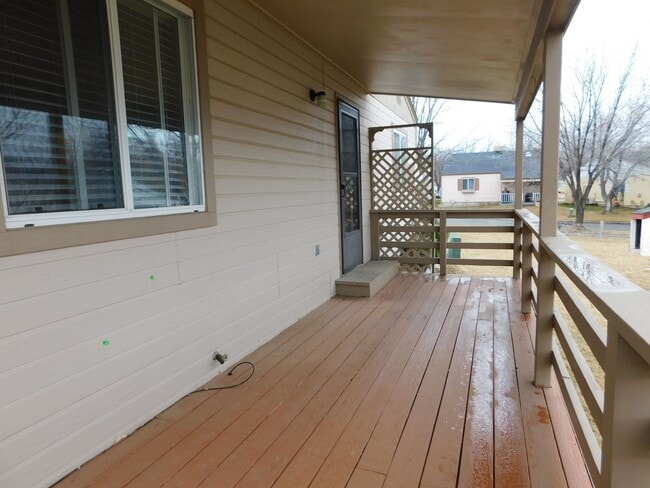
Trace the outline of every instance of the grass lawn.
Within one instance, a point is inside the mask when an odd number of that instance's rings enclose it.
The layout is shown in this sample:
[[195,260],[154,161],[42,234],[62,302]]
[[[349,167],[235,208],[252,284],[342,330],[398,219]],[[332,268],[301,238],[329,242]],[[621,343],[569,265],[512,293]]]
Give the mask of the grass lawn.
[[[638,251],[634,252],[629,250],[629,237],[625,235],[606,235],[602,237],[595,235],[589,235],[569,234],[568,237],[579,245],[582,249],[645,290],[650,291],[650,257],[642,257]],[[512,269],[504,267],[490,267],[468,266],[450,266],[449,273],[483,276],[512,276]],[[463,242],[512,242],[512,234],[504,233],[481,234],[473,233],[459,233]],[[493,250],[463,249],[461,257],[470,258],[512,259],[512,251],[504,250]]]
[[[613,207],[611,214],[604,214],[603,211],[604,207],[596,205],[586,205],[584,222],[598,222],[602,220],[606,222],[629,222],[631,213],[637,209],[628,207]],[[575,221],[575,217],[570,217],[569,214],[570,209],[573,208],[575,214],[575,206],[563,203],[558,205],[557,217],[558,221]],[[540,210],[538,206],[524,207],[539,216],[539,210]]]
[[[650,291],[650,258],[641,256],[638,252],[629,251],[629,237],[627,233],[610,233],[603,236],[575,233],[571,232],[568,236],[587,252],[634,283],[646,290]],[[620,222],[629,223],[630,215],[635,209],[628,207],[613,207],[611,214],[602,214],[603,207],[595,205],[587,205],[585,209],[585,222]],[[509,276],[513,271],[509,268],[499,267],[451,266],[448,272],[452,274],[464,274],[484,276]],[[512,234],[502,233],[489,234],[459,233],[463,242],[512,242]],[[462,250],[462,256],[468,258],[512,259],[512,251],[498,250],[475,250]],[[557,221],[574,221],[575,217],[569,217],[569,210],[575,206],[569,204],[558,204]],[[539,216],[540,206],[528,206],[524,208]],[[501,206],[488,207],[483,206],[474,208],[505,208]],[[469,209],[473,207],[462,207]]]
[[[624,222],[628,223],[630,219],[630,214],[637,209],[630,207],[613,207],[611,214],[603,214],[604,207],[596,205],[587,205],[585,208],[585,222],[598,222],[602,220],[606,222]],[[575,205],[562,203],[558,205],[557,216],[558,221],[575,221]],[[512,208],[512,206],[493,205],[487,206],[486,205],[473,207],[442,207],[437,200],[435,208],[458,209],[468,210],[475,209],[497,209]],[[531,205],[522,207],[539,216],[539,205]],[[574,210],[574,216],[570,218],[569,212],[572,207]]]
[[650,291],[650,257],[641,256],[638,251],[629,251],[629,240],[628,236],[607,236],[603,237],[569,234],[570,239],[577,243],[581,248],[609,267],[615,270],[645,290]]

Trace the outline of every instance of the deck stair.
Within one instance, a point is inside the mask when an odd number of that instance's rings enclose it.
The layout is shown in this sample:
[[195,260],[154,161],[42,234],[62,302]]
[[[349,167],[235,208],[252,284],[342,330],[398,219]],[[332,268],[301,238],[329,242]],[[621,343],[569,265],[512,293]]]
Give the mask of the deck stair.
[[372,297],[377,293],[399,273],[399,264],[395,261],[370,261],[355,268],[342,276],[336,280],[336,294],[342,296],[365,297]]

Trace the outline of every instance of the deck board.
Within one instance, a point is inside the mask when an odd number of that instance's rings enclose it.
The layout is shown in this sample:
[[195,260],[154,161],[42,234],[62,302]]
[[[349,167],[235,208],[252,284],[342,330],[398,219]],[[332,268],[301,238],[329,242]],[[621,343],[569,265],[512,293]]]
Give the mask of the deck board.
[[428,452],[420,485],[424,488],[450,488],[456,486],[462,446],[464,427],[464,422],[467,406],[477,321],[478,317],[478,306],[480,299],[480,279],[473,279],[470,285],[463,310],[459,334],[457,338],[448,376],[447,383],[443,396],[440,410]]
[[[295,437],[289,436],[284,442],[294,444],[301,441],[307,430],[315,427],[323,412],[329,412],[338,398],[347,391],[362,392],[366,383],[372,382],[385,358],[397,344],[404,331],[398,318],[402,317],[410,304],[415,303],[412,298],[418,291],[413,284],[392,305],[385,313],[368,319],[369,332],[352,352],[346,357],[341,356],[342,361],[335,374],[329,375],[330,369],[322,365],[314,377],[313,396],[309,398],[309,384],[305,385],[274,411],[272,415],[233,452],[225,462],[206,479],[203,486],[234,486],[245,474],[246,463],[250,461],[251,467],[257,464],[259,457],[250,454],[255,451],[249,448],[248,443],[256,443],[267,448],[283,433],[296,426],[298,431]],[[338,362],[338,358],[334,354],[326,360],[333,368]],[[252,480],[252,486],[260,486],[261,480]],[[277,450],[270,450],[272,457],[277,454]]]
[[[192,487],[199,486],[218,469],[217,474],[227,472],[226,468],[234,463],[230,461],[223,469],[220,465],[252,434],[256,437],[273,434],[284,429],[296,415],[323,386],[331,376],[335,379],[328,385],[332,391],[345,383],[345,378],[352,374],[366,356],[383,336],[384,330],[376,324],[386,324],[389,320],[382,320],[386,314],[389,319],[399,314],[399,309],[405,304],[408,288],[414,284],[406,280],[401,280],[388,289],[384,299],[377,302],[370,301],[345,321],[335,334],[330,336],[314,351],[276,385],[238,417],[236,408],[228,418],[214,417],[204,424],[204,428],[220,432],[219,436],[171,479],[167,486],[179,486]],[[252,458],[251,453],[246,453],[240,463],[235,461],[236,469],[249,468],[245,461]],[[255,443],[252,447],[257,449],[261,444]],[[224,486],[223,482],[220,478],[219,485]]]
[[[452,487],[456,486],[533,487],[552,486],[578,488],[591,486],[558,392],[532,386],[532,344],[528,319],[520,314],[517,282],[507,278],[449,277],[444,279],[400,274],[374,298],[333,298],[248,356],[256,365],[254,377],[241,387],[213,392],[199,392],[184,398],[121,443],[103,453],[57,484],[57,488],[90,486],[165,487],[369,487]],[[247,370],[243,365],[234,376],[219,375],[209,385],[223,385],[245,377]]]
[[493,325],[494,309],[493,284],[492,280],[484,280],[481,286],[481,293],[472,366],[469,401],[466,417],[458,480],[458,487],[477,488],[491,488],[494,483],[494,374],[493,366],[494,344],[494,329]]
[[[494,469],[495,487],[530,487],[528,463],[526,455],[523,425],[523,420],[519,403],[519,393],[511,330],[503,327],[494,327],[494,435],[496,453],[509,453],[509,455],[495,456]],[[509,322],[509,311],[506,286],[504,280],[498,280],[494,282],[495,323]]]
[[[241,482],[241,486],[261,487],[270,485],[300,448],[301,455],[310,455],[325,459],[343,432],[356,431],[352,425],[360,407],[367,416],[369,408],[378,408],[369,400],[377,388],[381,389],[387,382],[383,376],[399,371],[400,357],[409,353],[413,335],[418,335],[423,328],[422,318],[429,315],[421,311],[430,300],[436,289],[432,282],[429,286],[422,286],[412,298],[398,319],[391,328],[392,337],[387,335],[382,345],[373,352],[373,357],[363,365],[362,369],[349,384],[325,416],[312,409],[304,419],[297,419],[273,444],[262,459],[258,460],[255,466]],[[311,470],[304,469],[300,478],[293,481],[299,485],[309,483],[320,467],[315,465]],[[402,325],[408,323],[408,327]]]
[[459,317],[455,316],[451,320],[447,320],[447,315],[451,304],[450,300],[440,304],[436,311],[434,323],[437,327],[442,327],[423,376],[409,415],[388,470],[384,485],[388,487],[416,486],[420,479],[434,426],[451,359],[453,348],[459,329],[460,322]]
[[[431,314],[427,312],[428,318],[420,316],[411,322],[412,327],[410,336],[401,342],[393,354],[384,359],[384,365],[382,373],[355,413],[353,418],[332,450],[328,453],[323,466],[312,483],[313,488],[328,486],[343,486],[352,474],[379,418],[387,401],[395,387],[401,373],[423,329],[428,326],[431,328]],[[455,291],[457,283],[453,282],[446,282],[440,286],[444,286],[441,300],[444,302],[446,296],[450,298]],[[437,304],[440,311],[440,300]]]
[[[390,397],[382,415],[377,423],[365,448],[359,463],[359,467],[367,470],[386,474],[389,467],[421,382],[422,377],[427,366],[441,330],[441,326],[429,326],[423,332],[419,339],[397,384]],[[440,286],[435,298],[431,300],[431,305],[436,306],[440,303],[443,288]],[[443,301],[441,306],[446,307],[448,299],[448,294]]]
[[513,322],[511,326],[514,344],[515,359],[519,373],[518,380],[520,403],[523,419],[531,488],[541,488],[551,486],[561,488],[567,486],[566,477],[563,470],[555,438],[555,434],[548,413],[548,409],[545,399],[543,389],[533,386],[534,368],[533,357],[533,348],[527,322]]

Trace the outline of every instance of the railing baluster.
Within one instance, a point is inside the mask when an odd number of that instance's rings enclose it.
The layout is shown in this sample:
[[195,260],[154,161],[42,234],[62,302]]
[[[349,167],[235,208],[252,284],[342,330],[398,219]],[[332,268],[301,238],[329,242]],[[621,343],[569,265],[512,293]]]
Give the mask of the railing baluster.
[[521,306],[521,312],[527,314],[531,313],[532,283],[532,276],[533,272],[532,265],[532,237],[533,235],[531,229],[524,225],[522,231],[522,258],[521,265],[522,271],[521,276],[521,291],[522,295]]
[[447,215],[445,211],[441,211],[440,214],[439,245],[440,244],[439,251],[440,265],[439,263],[440,271],[440,275],[444,277],[447,273]]
[[379,260],[380,256],[380,246],[379,242],[380,238],[379,233],[379,214],[375,212],[370,212],[370,219],[371,259],[374,260]]
[[513,279],[519,279],[521,275],[521,256],[522,248],[521,250],[522,232],[522,223],[520,217],[515,216],[514,222],[513,243]]

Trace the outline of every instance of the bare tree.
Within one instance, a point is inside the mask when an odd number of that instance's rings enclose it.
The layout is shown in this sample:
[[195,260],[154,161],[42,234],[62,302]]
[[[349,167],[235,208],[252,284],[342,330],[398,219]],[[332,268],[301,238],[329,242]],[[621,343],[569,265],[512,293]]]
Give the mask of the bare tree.
[[[592,56],[576,67],[570,86],[569,94],[563,93],[560,135],[560,176],[565,182],[571,193],[576,209],[576,223],[582,224],[584,220],[584,209],[595,184],[599,183],[602,198],[605,202],[605,212],[610,212],[613,198],[624,193],[625,183],[639,165],[645,163],[647,152],[639,149],[645,144],[647,150],[647,131],[650,118],[650,102],[646,85],[635,80],[633,73],[636,56],[632,54],[618,79],[612,81],[605,63]],[[527,148],[541,148],[541,129],[536,117],[532,116],[528,120],[525,135]],[[536,112],[541,113],[539,99]]]
[[[418,122],[434,122],[444,109],[447,101],[443,99],[424,97],[411,97],[411,101],[416,113]],[[419,129],[418,135],[417,146],[420,147],[424,146],[429,135],[427,131],[423,129]],[[439,142],[438,138],[434,138],[434,149]]]
[[[608,65],[592,56],[576,66],[567,91],[563,93],[560,132],[560,176],[570,191],[576,208],[576,224],[583,224],[585,207],[595,184],[600,183],[602,195],[606,203],[605,212],[610,211],[613,197],[624,189],[625,182],[639,162],[630,159],[640,145],[646,141],[650,118],[650,100],[646,84],[636,81],[633,71],[636,56],[632,54],[619,77],[613,81]],[[526,143],[532,148],[540,146],[541,138],[540,124],[531,116],[532,128],[526,130]]]
[[[470,152],[474,150],[479,141],[475,139],[468,139],[461,143],[449,145],[447,140],[446,133],[434,133],[433,148],[434,174],[434,181],[436,189],[440,189],[441,183],[441,178],[445,164],[452,154],[462,152]],[[418,122],[436,122],[446,110],[446,99],[418,97],[411,97],[411,101],[415,110]],[[418,133],[418,147],[422,147],[426,144],[430,144],[428,131],[420,129]]]
[[[642,84],[637,87],[632,75],[635,59],[633,54],[613,87],[612,95],[608,94],[609,83],[607,67],[592,57],[576,70],[573,90],[562,110],[560,142],[560,173],[571,191],[576,208],[576,224],[582,224],[584,220],[584,209],[594,184],[599,181],[603,183],[612,178],[615,186],[622,174],[624,157],[645,137],[650,109],[646,87]],[[606,195],[607,211],[611,208],[612,194]]]

